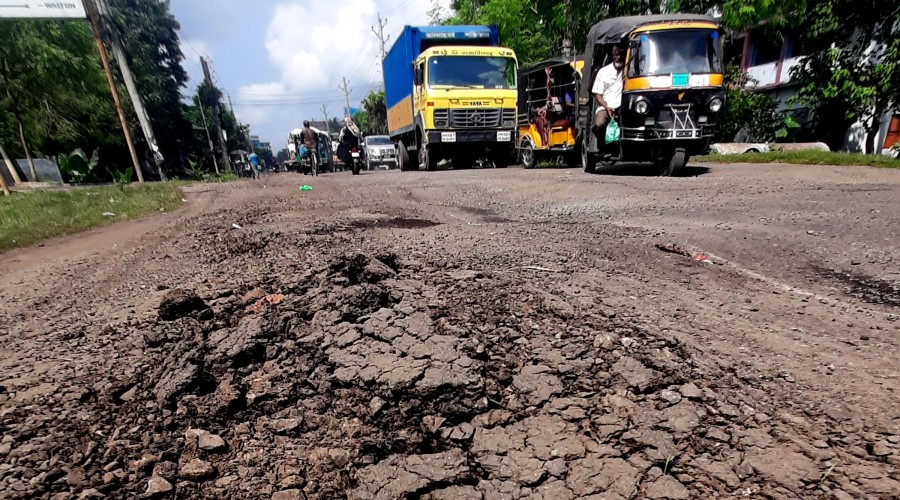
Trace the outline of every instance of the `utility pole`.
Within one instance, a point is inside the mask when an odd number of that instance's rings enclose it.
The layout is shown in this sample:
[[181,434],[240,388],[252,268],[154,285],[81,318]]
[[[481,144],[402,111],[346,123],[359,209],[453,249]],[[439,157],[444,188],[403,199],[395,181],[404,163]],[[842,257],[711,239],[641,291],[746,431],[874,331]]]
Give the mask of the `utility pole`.
[[117,62],[146,142],[149,148],[158,174],[161,180],[167,180],[162,167],[164,159],[160,150],[143,100],[138,90],[128,63],[122,42],[110,23],[111,15],[107,0],[97,0],[97,4],[100,20],[105,23],[106,31],[114,57]]
[[326,132],[329,136],[330,138],[330,132],[329,115],[327,107],[327,104],[322,104],[321,110],[324,116],[325,120],[326,128]]
[[[224,140],[222,130],[220,118],[219,103],[217,98],[212,101],[213,124],[217,139],[220,143],[222,150],[222,160],[225,168],[232,171],[236,174],[240,175],[231,164],[227,145],[227,141]],[[201,56],[200,59],[205,79],[210,89],[215,89],[212,80],[208,64],[205,58]],[[201,100],[201,106],[203,104]]]
[[102,40],[98,15],[96,8],[92,0],[84,2],[93,30],[94,37],[111,92],[113,100],[131,157],[134,169],[140,183],[144,182],[143,174],[141,168],[138,158],[118,95],[115,82],[110,68],[108,56]]
[[[230,93],[225,92],[227,96],[229,105],[229,110],[237,122],[239,127],[240,132],[245,130],[242,123],[237,116],[234,111],[232,100]],[[244,136],[247,143],[251,150],[253,149],[253,146],[249,129],[249,123]]]
[[16,169],[11,160],[7,154],[2,144],[0,144],[0,153],[13,180],[17,185],[23,183]]
[[9,196],[10,194],[5,178],[0,173],[0,187],[5,196]]
[[[8,169],[16,182],[21,182],[16,180],[18,176],[15,172],[2,144],[0,144],[0,151]],[[5,179],[0,172],[0,185],[5,196],[9,196],[9,190]]]
[[221,174],[220,173],[217,160],[215,154],[214,147],[209,130],[208,124],[205,113],[203,104],[198,99],[201,115],[206,133],[208,141],[209,146],[211,150],[211,154],[216,174],[217,175]]
[[390,38],[390,34],[385,37],[384,33],[384,29],[387,23],[387,19],[382,20],[379,12],[378,17],[378,28],[372,25],[372,30],[373,32],[379,40],[380,44],[381,61],[384,61],[386,54],[386,45]]
[[346,77],[343,77],[343,81],[342,85],[339,85],[339,89],[343,91],[345,95],[346,107],[346,116],[351,116],[351,109],[350,105],[349,94],[351,89],[349,87],[349,83]]

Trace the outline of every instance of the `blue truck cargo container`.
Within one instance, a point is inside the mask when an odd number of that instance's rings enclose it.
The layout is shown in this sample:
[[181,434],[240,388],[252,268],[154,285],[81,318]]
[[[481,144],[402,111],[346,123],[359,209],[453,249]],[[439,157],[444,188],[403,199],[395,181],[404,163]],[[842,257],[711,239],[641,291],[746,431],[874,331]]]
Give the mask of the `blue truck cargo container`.
[[[420,27],[406,26],[385,57],[383,68],[389,134],[398,144],[399,164],[404,171],[410,168],[409,151],[419,151],[419,161],[431,170],[440,157],[449,159],[460,148],[449,142],[469,143],[466,150],[486,150],[495,151],[506,148],[506,144],[497,145],[498,139],[497,131],[504,126],[499,117],[506,115],[505,108],[515,108],[514,95],[515,81],[500,85],[493,85],[498,78],[505,82],[510,73],[514,79],[516,66],[514,53],[509,49],[499,48],[499,29],[495,26],[438,26]],[[425,81],[427,75],[437,71],[441,57],[445,63],[439,67],[466,70],[473,68],[472,73],[481,73],[480,68],[497,69],[492,80],[463,82],[456,86],[452,84],[431,85]],[[450,122],[461,112],[454,108],[464,108],[467,117],[475,117],[466,123],[479,125],[478,130],[456,130]],[[499,142],[506,142],[508,135],[505,131],[499,137]],[[434,111],[438,111],[438,122],[434,121]],[[491,117],[496,116],[496,123],[489,123]],[[449,117],[445,120],[441,120],[442,113]],[[487,122],[481,119],[482,114],[488,118]]]

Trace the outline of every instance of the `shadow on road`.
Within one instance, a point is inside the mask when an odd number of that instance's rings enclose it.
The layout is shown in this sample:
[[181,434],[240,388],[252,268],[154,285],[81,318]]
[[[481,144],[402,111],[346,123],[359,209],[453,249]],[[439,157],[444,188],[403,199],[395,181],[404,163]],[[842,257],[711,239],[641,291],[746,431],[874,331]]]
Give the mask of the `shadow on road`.
[[[659,175],[659,170],[654,164],[638,163],[618,163],[608,166],[597,165],[596,173],[600,175],[628,176],[651,177]],[[672,176],[675,177],[695,177],[707,174],[711,172],[710,168],[704,166],[688,165]]]

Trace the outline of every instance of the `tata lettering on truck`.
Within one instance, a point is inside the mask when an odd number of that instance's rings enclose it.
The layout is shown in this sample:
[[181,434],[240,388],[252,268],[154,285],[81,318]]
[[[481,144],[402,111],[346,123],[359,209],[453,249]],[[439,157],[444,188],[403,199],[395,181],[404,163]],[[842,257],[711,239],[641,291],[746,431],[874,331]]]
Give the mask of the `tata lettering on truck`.
[[512,158],[517,114],[517,61],[514,51],[499,46],[499,29],[495,26],[452,26],[418,27],[406,26],[385,58],[383,65],[390,138],[398,144],[398,162],[401,170],[416,170],[420,166],[433,171],[441,160],[450,160],[455,168],[467,168],[481,161],[499,167],[506,167]]

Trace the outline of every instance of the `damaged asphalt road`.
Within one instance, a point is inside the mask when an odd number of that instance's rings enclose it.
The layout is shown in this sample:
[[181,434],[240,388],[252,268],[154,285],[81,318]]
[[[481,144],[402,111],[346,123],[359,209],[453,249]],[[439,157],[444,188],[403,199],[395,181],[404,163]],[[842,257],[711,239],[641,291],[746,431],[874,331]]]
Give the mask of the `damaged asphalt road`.
[[160,498],[546,498],[886,498],[900,495],[900,411],[896,309],[900,174],[872,169],[722,166],[689,178],[590,176],[567,170],[523,170],[321,176],[313,192],[297,193],[301,177],[287,173],[256,182],[188,188],[189,206],[139,234],[106,231],[79,236],[99,250],[67,254],[56,245],[8,254],[13,266],[0,298],[11,307],[0,315],[4,335],[0,403],[0,496],[7,498],[133,497]]

